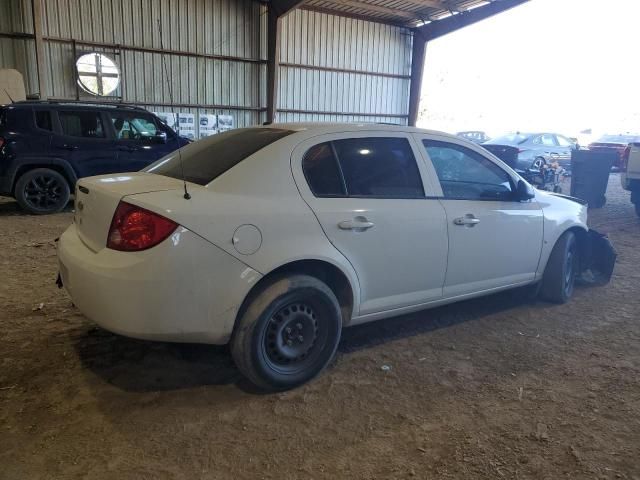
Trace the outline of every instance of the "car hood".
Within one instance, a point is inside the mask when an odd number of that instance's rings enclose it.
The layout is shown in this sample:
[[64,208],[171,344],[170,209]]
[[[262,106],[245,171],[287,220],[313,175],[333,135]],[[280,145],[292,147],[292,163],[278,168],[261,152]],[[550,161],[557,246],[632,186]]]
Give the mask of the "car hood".
[[548,192],[544,192],[549,195],[561,198],[577,203],[581,205],[588,205],[588,202],[582,199],[575,197],[558,193]]

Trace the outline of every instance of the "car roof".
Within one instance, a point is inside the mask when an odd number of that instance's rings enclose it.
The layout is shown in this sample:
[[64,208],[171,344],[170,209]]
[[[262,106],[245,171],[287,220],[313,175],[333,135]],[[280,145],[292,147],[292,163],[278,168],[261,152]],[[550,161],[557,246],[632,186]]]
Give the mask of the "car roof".
[[451,134],[439,131],[407,126],[378,123],[367,123],[361,122],[357,123],[339,122],[293,122],[289,123],[277,123],[263,124],[262,128],[272,128],[288,130],[299,132],[306,132],[318,134],[363,131],[363,132],[378,131],[432,134],[450,137],[457,140],[460,138]]
[[24,108],[41,107],[47,107],[65,109],[67,108],[72,109],[98,109],[113,110],[122,109],[148,112],[144,108],[133,105],[118,103],[96,102],[75,101],[31,100],[13,102],[12,104],[2,105],[4,107],[20,109]]

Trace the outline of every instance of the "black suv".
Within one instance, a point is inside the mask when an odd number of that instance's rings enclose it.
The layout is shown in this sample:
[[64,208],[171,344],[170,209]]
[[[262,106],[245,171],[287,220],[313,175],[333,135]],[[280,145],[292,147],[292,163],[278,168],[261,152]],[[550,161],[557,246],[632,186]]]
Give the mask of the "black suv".
[[157,117],[143,108],[116,104],[63,103],[38,101],[34,102],[26,101],[0,107],[0,195],[14,197],[26,211],[36,214],[44,214],[58,212],[66,206],[77,179],[88,176],[140,170],[161,157],[185,145],[190,141],[179,136]]

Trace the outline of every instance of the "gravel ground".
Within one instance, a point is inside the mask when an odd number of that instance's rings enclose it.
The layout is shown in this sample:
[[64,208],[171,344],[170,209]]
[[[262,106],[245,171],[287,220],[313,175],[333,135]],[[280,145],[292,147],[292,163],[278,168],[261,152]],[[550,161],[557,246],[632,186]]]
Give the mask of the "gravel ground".
[[572,478],[640,480],[640,272],[640,224],[616,174],[610,182],[607,206],[591,213],[591,225],[611,235],[620,257],[610,286],[579,289],[570,304],[560,306],[528,301],[519,292],[507,293],[345,330],[337,360],[319,379],[292,392],[262,396],[251,391],[235,369],[226,348],[144,342],[120,337],[97,328],[75,309],[64,292],[55,288],[56,264],[54,240],[72,220],[70,212],[44,217],[22,215],[13,201],[0,202],[0,265],[5,275],[0,290],[0,479],[169,479],[326,478],[549,479]]

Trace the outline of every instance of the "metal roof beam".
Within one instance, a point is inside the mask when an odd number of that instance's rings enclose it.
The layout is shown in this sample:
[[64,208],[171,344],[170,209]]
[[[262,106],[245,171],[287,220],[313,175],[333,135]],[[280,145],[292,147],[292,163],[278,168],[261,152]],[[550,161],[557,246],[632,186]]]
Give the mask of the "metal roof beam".
[[451,16],[440,20],[433,21],[416,29],[416,31],[426,42],[440,37],[493,16],[508,10],[529,1],[530,0],[494,0],[486,5],[457,14]]
[[[416,20],[416,13],[382,6],[363,2],[358,0],[340,0],[340,5],[342,6],[355,8],[364,10],[370,13],[377,13],[397,18],[401,18],[411,21]],[[340,11],[335,11],[338,16]]]
[[305,0],[271,0],[269,7],[270,10],[273,10],[277,17],[281,17],[284,16],[292,10],[304,3]]

